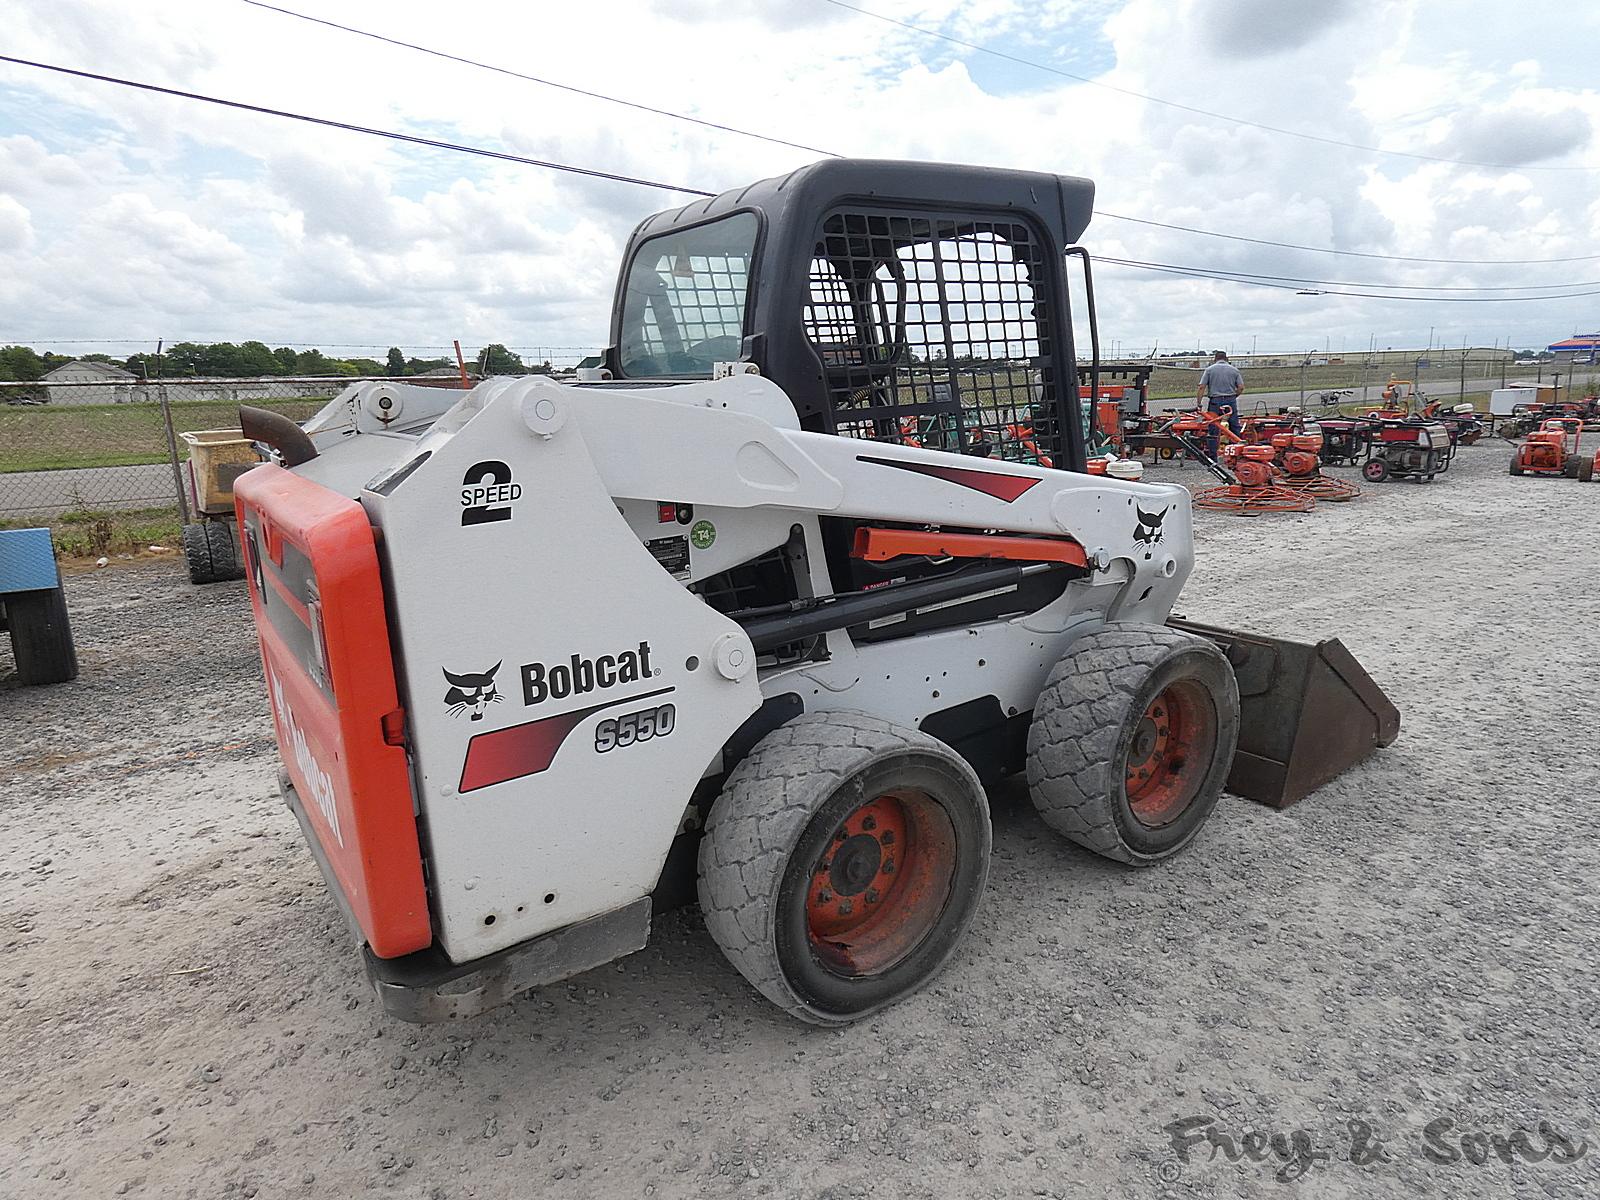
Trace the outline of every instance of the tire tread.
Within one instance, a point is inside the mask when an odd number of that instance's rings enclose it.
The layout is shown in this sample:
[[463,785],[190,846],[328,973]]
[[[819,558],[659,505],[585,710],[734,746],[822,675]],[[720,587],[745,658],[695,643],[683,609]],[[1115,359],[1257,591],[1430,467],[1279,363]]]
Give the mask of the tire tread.
[[777,881],[818,806],[852,774],[887,753],[909,749],[934,754],[960,765],[981,798],[982,790],[970,767],[942,741],[861,712],[836,711],[801,715],[763,738],[732,772],[711,811],[699,851],[699,898],[707,930],[731,963],[767,999],[798,1018],[814,1024],[844,1025],[867,1014],[836,1017],[808,1006],[788,985],[777,952]]
[[1173,653],[1211,644],[1189,633],[1153,625],[1112,625],[1078,640],[1053,668],[1040,695],[1027,738],[1027,780],[1034,805],[1047,824],[1067,838],[1100,855],[1133,865],[1146,865],[1159,859],[1128,847],[1119,832],[1112,810],[1115,762],[1119,733],[1133,700],[1154,669]]

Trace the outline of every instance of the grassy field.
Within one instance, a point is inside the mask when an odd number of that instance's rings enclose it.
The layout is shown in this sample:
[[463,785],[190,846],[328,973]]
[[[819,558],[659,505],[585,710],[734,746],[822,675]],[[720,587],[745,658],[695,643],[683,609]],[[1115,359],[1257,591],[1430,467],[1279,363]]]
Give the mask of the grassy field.
[[176,508],[163,508],[70,512],[46,519],[32,518],[0,519],[0,528],[26,528],[49,525],[59,557],[69,559],[144,552],[155,546],[171,550],[181,550],[181,527]]
[[[119,405],[0,406],[0,473],[158,463],[167,459],[167,443],[159,404],[123,404]],[[179,431],[237,427],[237,404],[226,402],[172,403],[173,427]],[[264,401],[259,404],[303,421],[326,403],[326,398],[288,401]]]

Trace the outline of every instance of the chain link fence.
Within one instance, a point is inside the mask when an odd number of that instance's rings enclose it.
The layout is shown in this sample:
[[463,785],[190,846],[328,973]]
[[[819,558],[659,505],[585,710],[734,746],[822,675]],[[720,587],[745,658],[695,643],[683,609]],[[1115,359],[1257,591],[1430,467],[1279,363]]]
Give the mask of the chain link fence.
[[0,526],[52,526],[63,553],[92,555],[156,544],[175,545],[192,503],[183,432],[237,428],[239,404],[262,406],[302,422],[357,378],[202,379],[144,382],[80,380],[0,384]]
[[[303,422],[348,385],[374,377],[187,378],[167,380],[61,378],[59,374],[29,383],[0,382],[0,527],[50,524],[64,553],[95,555],[153,544],[175,545],[191,503],[183,432],[237,428],[239,404],[261,406]],[[1289,404],[1373,403],[1391,378],[1412,380],[1430,398],[1466,400],[1486,409],[1489,390],[1517,383],[1557,383],[1562,395],[1581,396],[1600,384],[1600,365],[1572,362],[1518,363],[1505,349],[1465,349],[1342,355],[1321,353],[1240,355],[1232,359],[1245,374],[1248,401],[1273,407]],[[1179,408],[1191,403],[1208,355],[1162,356],[1154,364],[1149,393],[1155,409]],[[460,379],[453,369],[436,378],[412,375],[402,382],[457,387]]]
[[[1376,403],[1390,379],[1412,381],[1426,398],[1470,402],[1486,409],[1489,391],[1519,384],[1559,385],[1562,396],[1584,394],[1600,382],[1600,366],[1566,361],[1519,362],[1504,348],[1437,348],[1430,350],[1396,350],[1344,355],[1319,352],[1284,354],[1229,355],[1245,377],[1247,402],[1255,399],[1273,406],[1298,403],[1316,406],[1327,393],[1348,392],[1345,401],[1362,404]],[[1193,401],[1202,369],[1211,361],[1210,354],[1158,357],[1150,383],[1150,395],[1160,408],[1174,408]]]

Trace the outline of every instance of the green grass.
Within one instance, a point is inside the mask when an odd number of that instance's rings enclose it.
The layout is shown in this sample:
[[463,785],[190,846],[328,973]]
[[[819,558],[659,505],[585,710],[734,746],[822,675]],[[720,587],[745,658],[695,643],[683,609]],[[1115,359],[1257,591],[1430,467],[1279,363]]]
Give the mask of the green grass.
[[[159,404],[86,405],[0,406],[0,473],[145,464],[167,461],[167,442]],[[171,404],[174,428],[178,431],[237,427],[237,404],[229,402],[189,402]],[[257,403],[299,421],[311,416],[326,403],[326,399],[299,399],[290,401],[262,401]],[[180,458],[187,456],[181,438],[178,446]]]
[[26,528],[49,525],[58,554],[64,558],[79,558],[144,551],[153,544],[181,551],[181,525],[175,508],[152,508],[134,510],[76,511],[49,518],[0,519],[0,528]]

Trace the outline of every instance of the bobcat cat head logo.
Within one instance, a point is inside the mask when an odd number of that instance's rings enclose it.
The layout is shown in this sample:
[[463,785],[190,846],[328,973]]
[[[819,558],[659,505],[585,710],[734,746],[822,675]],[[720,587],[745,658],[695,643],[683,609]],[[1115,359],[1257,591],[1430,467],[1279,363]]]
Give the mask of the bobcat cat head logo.
[[483,673],[454,673],[443,669],[443,674],[451,686],[443,698],[452,717],[469,711],[472,722],[481,720],[488,704],[503,702],[493,678],[502,664],[498,662],[492,667]]
[[1133,536],[1133,540],[1150,548],[1163,540],[1162,523],[1166,514],[1170,510],[1170,506],[1154,513],[1147,512],[1136,504],[1137,523]]

